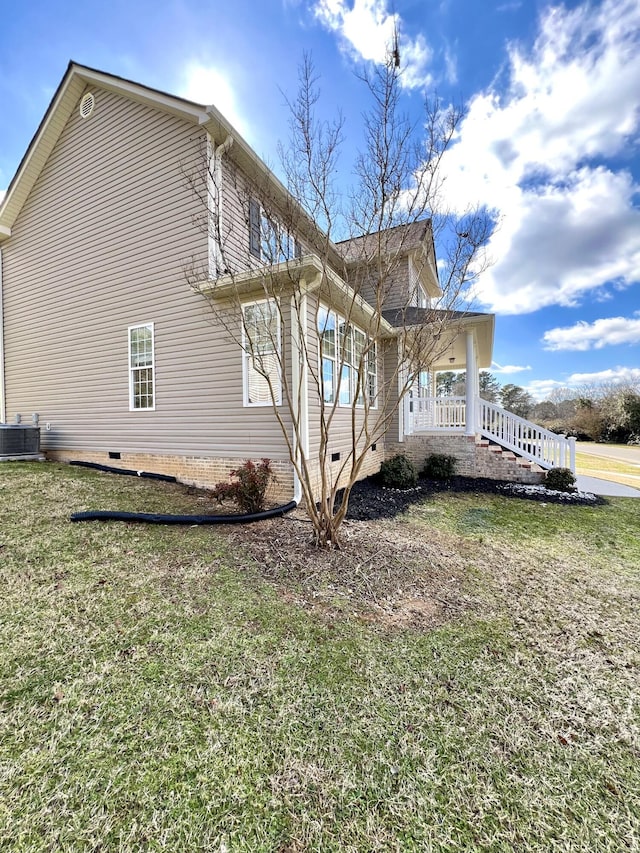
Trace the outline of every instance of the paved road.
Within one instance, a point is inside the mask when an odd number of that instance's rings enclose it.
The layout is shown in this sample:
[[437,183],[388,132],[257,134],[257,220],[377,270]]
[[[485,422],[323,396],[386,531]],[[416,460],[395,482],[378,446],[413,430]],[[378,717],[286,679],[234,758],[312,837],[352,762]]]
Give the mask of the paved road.
[[[638,466],[638,486],[640,486],[640,447],[624,445],[610,445],[585,442],[578,442],[576,446],[576,450],[604,460],[612,460],[634,466]],[[625,485],[604,479],[606,471],[600,472],[590,472],[596,476],[577,475],[577,488],[582,491],[588,491],[602,495],[635,497],[640,498],[640,488],[633,488],[629,485]],[[635,483],[636,474],[627,474],[627,482],[630,478]],[[606,462],[602,466],[606,468]]]
[[640,446],[618,445],[611,445],[586,442],[576,442],[576,451],[587,453],[591,455],[617,460],[629,464],[640,466]]

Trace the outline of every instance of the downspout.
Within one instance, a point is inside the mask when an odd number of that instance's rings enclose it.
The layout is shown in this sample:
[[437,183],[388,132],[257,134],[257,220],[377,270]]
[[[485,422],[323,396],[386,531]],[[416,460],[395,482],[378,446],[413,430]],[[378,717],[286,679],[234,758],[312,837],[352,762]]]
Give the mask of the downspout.
[[408,390],[403,394],[406,382],[407,366],[401,361],[402,355],[402,346],[398,337],[397,346],[397,362],[399,366],[397,373],[397,388],[399,403],[397,408],[398,418],[398,442],[402,444],[405,440],[405,436],[409,434],[411,422],[410,405],[410,391]]
[[[293,409],[294,421],[298,422],[298,429],[293,425],[293,439],[294,459],[299,460],[308,456],[309,444],[308,397],[306,360],[304,356],[306,341],[300,340],[306,336],[307,311],[307,297],[304,293],[300,299],[300,312],[296,310],[295,295],[291,297],[290,317],[292,344],[292,369]],[[295,466],[293,471],[294,483],[294,489],[293,500],[298,504],[302,501],[302,485]],[[300,433],[300,441],[297,440]],[[301,282],[303,288],[305,283]]]
[[[223,203],[222,180],[222,168],[221,163],[223,155],[227,153],[234,141],[232,136],[228,135],[224,142],[215,148],[213,154],[213,177],[208,169],[207,177],[209,197],[213,199],[215,222],[213,236],[209,231],[209,278],[214,280],[223,270],[223,260],[221,240],[222,236],[222,219]],[[212,139],[208,134],[207,144],[209,153],[211,151]]]
[[3,297],[3,279],[2,256],[2,250],[0,247],[0,422],[6,423],[6,393],[5,370],[4,324]]

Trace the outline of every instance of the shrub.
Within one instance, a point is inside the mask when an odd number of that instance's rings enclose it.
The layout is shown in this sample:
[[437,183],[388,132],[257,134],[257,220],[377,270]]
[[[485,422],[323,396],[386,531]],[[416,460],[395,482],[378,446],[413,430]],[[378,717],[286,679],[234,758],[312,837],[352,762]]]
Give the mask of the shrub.
[[418,479],[416,468],[410,460],[402,454],[398,454],[383,462],[380,469],[380,478],[382,485],[390,488],[407,489],[416,486]]
[[432,454],[426,459],[424,467],[421,473],[426,478],[438,480],[448,480],[454,475],[458,460],[455,456],[443,454]]
[[222,482],[215,485],[213,492],[214,498],[220,503],[226,500],[234,501],[240,511],[247,514],[260,512],[264,509],[266,492],[271,481],[275,476],[269,459],[264,458],[257,465],[249,459],[239,468],[231,472],[230,476],[235,477],[237,481],[228,483]]
[[576,479],[570,469],[560,467],[551,469],[547,472],[544,484],[546,488],[557,491],[569,492],[574,491]]

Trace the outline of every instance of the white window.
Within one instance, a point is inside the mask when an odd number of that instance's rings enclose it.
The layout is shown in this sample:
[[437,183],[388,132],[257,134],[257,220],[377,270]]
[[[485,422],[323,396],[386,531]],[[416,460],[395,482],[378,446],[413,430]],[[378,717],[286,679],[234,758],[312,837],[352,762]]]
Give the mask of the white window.
[[416,303],[417,307],[422,308],[429,308],[429,300],[422,286],[418,283],[416,290]]
[[337,370],[336,365],[336,314],[320,306],[318,313],[318,329],[320,345],[321,373],[321,382],[324,402],[333,403],[335,399]]
[[268,264],[276,264],[301,256],[301,246],[295,239],[277,220],[270,216],[258,202],[252,199],[249,206],[249,247],[250,253],[260,260]]
[[418,392],[420,397],[426,397],[430,396],[431,388],[431,374],[426,370],[420,370],[418,376]]
[[428,296],[419,281],[419,276],[411,257],[409,257],[409,276],[410,298],[410,305],[419,308],[429,308],[430,304]]
[[334,403],[337,395],[339,405],[350,406],[355,400],[355,405],[365,407],[365,394],[369,405],[375,408],[377,395],[377,351],[375,342],[367,339],[366,334],[357,327],[349,324],[335,312],[320,305],[317,320],[319,342],[320,376],[323,399],[327,403]]
[[155,410],[154,379],[154,326],[152,322],[140,325],[132,326],[128,329],[129,352],[129,386],[130,410]]
[[271,299],[243,305],[243,342],[244,406],[262,406],[281,403],[281,384],[280,363],[281,339],[280,316],[275,299]]

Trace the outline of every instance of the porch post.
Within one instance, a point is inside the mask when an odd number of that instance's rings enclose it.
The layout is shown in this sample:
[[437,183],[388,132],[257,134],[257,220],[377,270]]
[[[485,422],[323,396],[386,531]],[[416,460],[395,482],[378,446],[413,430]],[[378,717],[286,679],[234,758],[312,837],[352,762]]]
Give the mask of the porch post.
[[477,366],[475,354],[474,339],[472,331],[466,331],[466,378],[465,427],[465,435],[475,435],[476,429],[475,404],[476,390],[476,380]]

